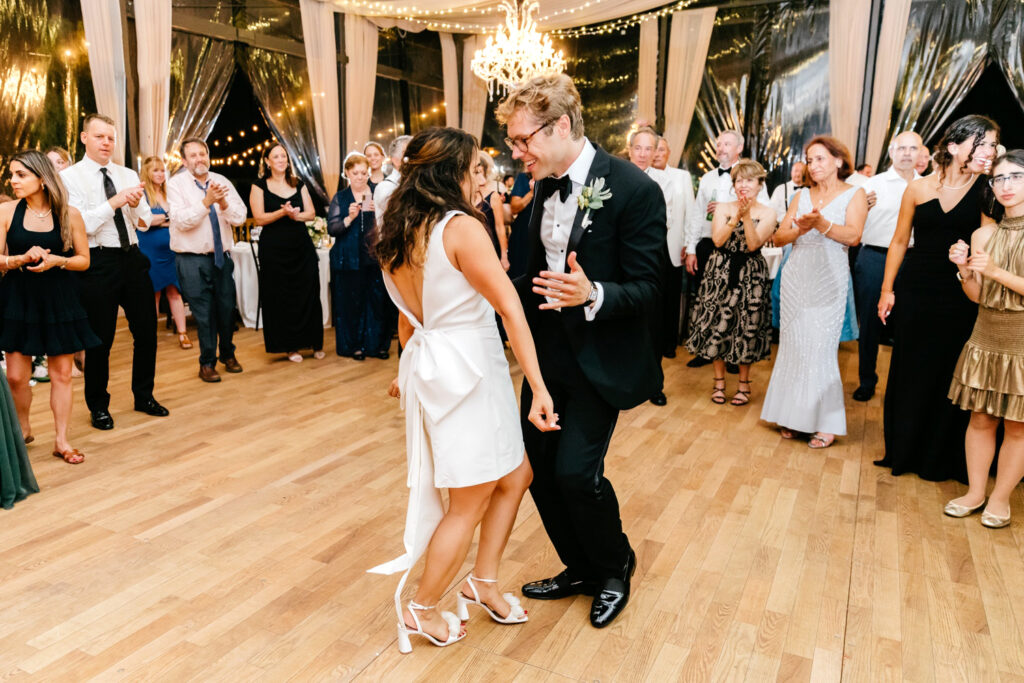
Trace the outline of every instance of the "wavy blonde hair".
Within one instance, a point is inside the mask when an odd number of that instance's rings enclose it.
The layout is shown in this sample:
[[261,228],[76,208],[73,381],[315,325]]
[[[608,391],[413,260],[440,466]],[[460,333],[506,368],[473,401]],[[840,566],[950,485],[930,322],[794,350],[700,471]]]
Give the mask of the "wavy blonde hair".
[[497,120],[503,127],[518,110],[525,109],[540,122],[553,123],[565,115],[569,117],[572,140],[578,140],[584,136],[584,128],[580,95],[571,79],[566,74],[555,74],[531,78],[513,90],[500,102],[495,111]]

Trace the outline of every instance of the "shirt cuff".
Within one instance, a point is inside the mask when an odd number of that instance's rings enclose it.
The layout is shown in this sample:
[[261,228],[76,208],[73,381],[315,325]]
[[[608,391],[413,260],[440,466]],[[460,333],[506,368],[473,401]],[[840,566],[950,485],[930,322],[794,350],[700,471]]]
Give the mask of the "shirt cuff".
[[94,209],[94,215],[103,221],[112,220],[117,210],[113,208],[109,201],[110,200],[105,200]]
[[603,286],[599,283],[594,283],[597,293],[596,301],[591,305],[584,305],[585,320],[589,321],[593,321],[602,305],[604,297]]

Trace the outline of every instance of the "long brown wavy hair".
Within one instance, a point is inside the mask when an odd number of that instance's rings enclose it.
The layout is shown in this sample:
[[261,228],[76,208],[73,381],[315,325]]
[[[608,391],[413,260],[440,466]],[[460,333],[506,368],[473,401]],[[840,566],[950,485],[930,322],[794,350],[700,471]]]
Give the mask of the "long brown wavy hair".
[[401,179],[398,187],[389,199],[384,213],[375,249],[381,267],[393,272],[403,265],[422,265],[429,236],[428,228],[436,223],[449,211],[457,210],[482,220],[479,213],[463,195],[462,186],[476,162],[477,140],[461,129],[432,127],[421,131],[409,142],[401,168]]
[[995,131],[997,143],[999,139],[1000,128],[994,121],[987,117],[979,115],[967,115],[955,121],[947,127],[935,150],[932,159],[940,175],[940,179],[944,179],[955,158],[948,151],[948,144],[959,144],[971,141],[972,147],[971,151],[960,170],[964,172],[973,159],[977,148],[981,145],[986,134],[991,131]]
[[64,184],[50,161],[43,153],[36,150],[25,150],[14,155],[10,161],[16,161],[20,163],[31,173],[40,179],[42,183],[42,189],[48,199],[53,216],[59,225],[61,238],[64,249],[68,251],[73,249],[72,229],[70,224],[68,194]]
[[258,169],[258,178],[270,177],[272,173],[269,167],[269,156],[274,149],[280,147],[285,153],[289,163],[285,170],[284,179],[287,184],[292,188],[297,187],[299,181],[294,172],[290,156],[282,143],[276,142],[265,148],[262,153]]

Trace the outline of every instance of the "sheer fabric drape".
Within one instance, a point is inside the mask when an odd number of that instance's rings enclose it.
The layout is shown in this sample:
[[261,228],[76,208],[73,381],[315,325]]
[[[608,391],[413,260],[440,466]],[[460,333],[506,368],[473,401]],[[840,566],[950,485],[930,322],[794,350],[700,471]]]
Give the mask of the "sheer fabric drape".
[[829,6],[829,95],[832,135],[844,143],[852,152],[856,152],[864,85],[865,67],[871,12],[871,0],[831,0]]
[[656,105],[656,93],[658,73],[658,19],[650,19],[640,24],[639,49],[638,84],[638,102],[637,119],[649,122],[653,127],[657,118]]
[[459,91],[459,80],[457,51],[453,35],[446,32],[439,32],[442,60],[442,70],[446,111],[446,125],[450,127],[458,127],[460,122]]
[[144,157],[152,155],[162,156],[165,151],[169,115],[172,29],[171,24],[171,0],[137,0],[134,5],[138,60],[139,154]]
[[316,143],[320,167],[327,195],[332,197],[337,189],[341,171],[341,132],[338,102],[338,67],[336,44],[334,12],[330,6],[313,0],[300,0],[300,7],[307,68],[312,95],[312,103]]
[[673,77],[666,79],[665,96],[665,137],[671,151],[671,157],[668,161],[669,165],[677,166],[681,157],[703,78],[707,54],[717,8],[709,8],[672,13],[667,71]]
[[483,132],[488,96],[486,83],[472,72],[470,65],[476,50],[483,45],[484,40],[482,36],[468,36],[464,44],[463,63],[462,117],[461,128],[480,139]]
[[370,21],[356,14],[346,13],[344,18],[345,48],[348,58],[346,67],[345,100],[345,118],[346,146],[351,150],[360,149],[370,138],[378,47],[378,28]]
[[114,146],[113,160],[123,165],[125,148],[126,82],[120,3],[109,0],[80,0],[86,39],[89,45],[89,61],[98,112],[114,119],[118,144]]
[[170,115],[165,137],[165,149],[169,152],[178,151],[182,140],[192,137],[206,139],[211,132],[223,107],[234,72],[234,48],[230,43],[197,35],[175,31],[172,35],[170,62]]

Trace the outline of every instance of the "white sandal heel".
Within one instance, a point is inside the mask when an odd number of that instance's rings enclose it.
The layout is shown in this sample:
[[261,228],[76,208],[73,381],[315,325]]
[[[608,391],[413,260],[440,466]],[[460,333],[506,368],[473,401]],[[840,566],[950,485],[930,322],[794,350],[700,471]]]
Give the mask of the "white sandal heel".
[[503,624],[518,624],[528,621],[527,613],[522,607],[519,599],[511,593],[504,593],[502,596],[511,607],[508,617],[502,617],[495,612],[487,605],[481,601],[474,582],[477,581],[485,583],[497,583],[497,579],[481,579],[470,574],[467,578],[467,582],[473,593],[473,598],[466,597],[460,590],[457,601],[457,617],[464,622],[469,620],[468,604],[474,604],[482,607],[495,622]]
[[409,654],[412,650],[410,635],[418,635],[424,637],[434,645],[440,647],[448,646],[464,638],[466,634],[462,630],[462,625],[459,619],[450,612],[440,612],[441,616],[448,625],[449,632],[447,640],[441,641],[423,630],[416,612],[430,610],[437,606],[424,606],[414,602],[409,602],[408,608],[416,625],[415,629],[407,626],[403,623],[399,623],[397,632],[398,640],[398,647],[401,654]]

